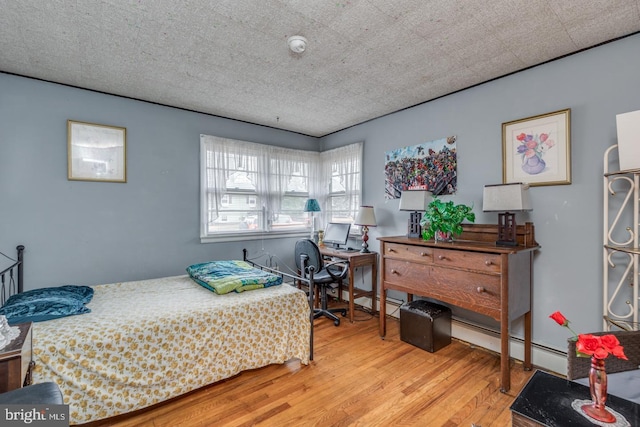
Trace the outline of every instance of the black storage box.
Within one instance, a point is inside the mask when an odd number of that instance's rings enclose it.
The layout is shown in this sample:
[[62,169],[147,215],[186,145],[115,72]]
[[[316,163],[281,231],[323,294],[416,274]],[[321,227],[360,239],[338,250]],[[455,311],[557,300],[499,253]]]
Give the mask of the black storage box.
[[424,300],[417,300],[411,302],[402,304],[400,308],[400,336],[401,340],[416,346],[430,352],[434,352],[446,346],[451,343],[451,310],[447,307]]

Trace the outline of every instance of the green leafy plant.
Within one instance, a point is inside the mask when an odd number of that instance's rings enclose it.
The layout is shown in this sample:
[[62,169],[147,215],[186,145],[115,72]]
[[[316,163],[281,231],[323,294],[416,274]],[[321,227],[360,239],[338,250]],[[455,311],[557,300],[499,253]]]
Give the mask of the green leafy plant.
[[422,227],[422,236],[424,240],[429,240],[436,237],[437,232],[446,235],[457,236],[461,234],[463,230],[462,223],[465,219],[470,222],[475,222],[475,213],[472,212],[473,207],[462,204],[454,204],[453,201],[444,202],[435,196],[427,207],[420,224]]

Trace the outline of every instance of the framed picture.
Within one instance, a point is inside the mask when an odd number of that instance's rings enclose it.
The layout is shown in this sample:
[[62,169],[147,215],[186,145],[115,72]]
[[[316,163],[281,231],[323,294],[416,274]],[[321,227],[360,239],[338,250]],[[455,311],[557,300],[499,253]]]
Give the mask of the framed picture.
[[126,128],[68,120],[68,180],[74,180],[111,182],[126,183]]
[[434,196],[456,194],[457,190],[457,160],[456,135],[392,150],[385,153],[385,199],[393,199],[400,198],[403,191],[408,190],[426,190],[431,192]]
[[570,133],[570,109],[558,111],[505,123],[502,124],[503,153],[503,183],[526,183],[533,186],[571,184]]

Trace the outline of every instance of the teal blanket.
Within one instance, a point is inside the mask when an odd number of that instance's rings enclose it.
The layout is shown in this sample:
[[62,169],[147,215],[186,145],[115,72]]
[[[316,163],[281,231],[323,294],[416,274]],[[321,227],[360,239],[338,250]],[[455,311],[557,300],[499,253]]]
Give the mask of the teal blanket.
[[233,291],[240,292],[278,285],[282,283],[282,277],[276,275],[256,268],[244,261],[231,260],[227,261],[215,261],[191,265],[186,269],[190,277],[200,285],[218,294],[225,294]]

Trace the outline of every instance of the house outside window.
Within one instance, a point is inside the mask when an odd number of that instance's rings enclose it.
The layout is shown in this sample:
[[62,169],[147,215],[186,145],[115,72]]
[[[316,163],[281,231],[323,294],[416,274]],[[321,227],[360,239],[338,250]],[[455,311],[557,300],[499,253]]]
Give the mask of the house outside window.
[[[311,226],[308,214],[303,211],[307,198],[316,198],[320,200],[323,213],[326,209],[327,219],[339,218],[343,221],[352,221],[359,206],[361,184],[359,171],[354,171],[353,167],[360,165],[361,148],[351,152],[360,157],[347,168],[335,158],[344,154],[331,150],[328,154],[283,148],[205,135],[201,135],[201,242],[248,239],[252,234],[260,234],[261,238],[291,235],[304,235],[309,232]],[[330,176],[326,172],[329,168],[333,171]]]

